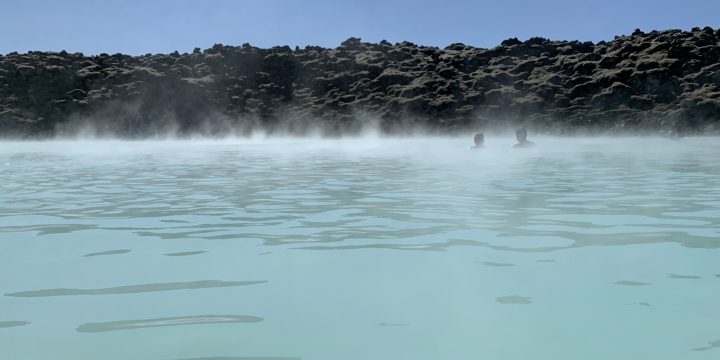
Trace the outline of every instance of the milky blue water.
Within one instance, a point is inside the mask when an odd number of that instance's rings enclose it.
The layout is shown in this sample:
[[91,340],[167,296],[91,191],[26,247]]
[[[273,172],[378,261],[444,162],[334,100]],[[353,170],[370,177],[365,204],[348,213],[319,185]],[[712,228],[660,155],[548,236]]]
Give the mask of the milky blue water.
[[488,137],[485,149],[468,150],[470,138],[365,138],[333,140],[280,138],[215,141],[68,141],[0,143],[0,359],[618,359],[720,359],[720,140],[716,138],[661,139],[647,138],[535,138],[536,148],[511,149],[512,139]]

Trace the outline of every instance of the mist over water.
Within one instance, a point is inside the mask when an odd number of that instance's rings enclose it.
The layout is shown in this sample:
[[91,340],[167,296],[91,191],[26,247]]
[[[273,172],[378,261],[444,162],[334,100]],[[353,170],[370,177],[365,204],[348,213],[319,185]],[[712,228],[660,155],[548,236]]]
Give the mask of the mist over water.
[[187,358],[290,359],[715,359],[719,354],[720,240],[720,143],[717,138],[590,137],[582,138],[528,137],[538,145],[523,149],[512,149],[513,136],[487,134],[483,149],[469,149],[473,136],[392,138],[370,134],[339,139],[272,137],[146,141],[91,140],[0,143],[0,359],[182,359]]

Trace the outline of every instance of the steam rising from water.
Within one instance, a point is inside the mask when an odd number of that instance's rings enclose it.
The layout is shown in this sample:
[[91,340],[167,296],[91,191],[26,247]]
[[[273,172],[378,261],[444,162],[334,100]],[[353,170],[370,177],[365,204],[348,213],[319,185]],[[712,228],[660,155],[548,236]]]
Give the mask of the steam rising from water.
[[527,154],[563,155],[568,158],[595,153],[608,154],[627,154],[630,158],[645,157],[656,159],[669,155],[682,156],[681,149],[695,145],[708,146],[707,151],[717,150],[718,142],[715,138],[705,137],[676,139],[655,137],[552,137],[529,134],[529,139],[539,143],[535,148],[513,151],[506,151],[516,142],[511,132],[505,132],[486,134],[485,147],[474,152],[460,152],[472,144],[473,133],[450,136],[394,136],[384,135],[374,130],[369,130],[355,136],[328,138],[317,133],[302,137],[269,135],[262,132],[254,132],[246,136],[236,137],[231,135],[220,137],[206,137],[200,136],[181,139],[169,135],[154,139],[140,140],[127,140],[89,136],[69,137],[43,141],[0,141],[0,154],[7,164],[7,156],[25,153],[52,153],[65,156],[80,155],[106,157],[115,157],[151,151],[162,152],[175,152],[178,148],[203,150],[196,154],[212,154],[212,150],[225,146],[245,151],[276,153],[288,153],[312,155],[314,151],[328,150],[341,151],[345,154],[372,155],[381,153],[387,156],[413,154],[425,160],[428,155],[432,155],[431,159],[447,161],[457,157],[467,158],[471,154],[476,157],[480,154],[504,155],[493,160],[503,163],[514,158],[527,158]]

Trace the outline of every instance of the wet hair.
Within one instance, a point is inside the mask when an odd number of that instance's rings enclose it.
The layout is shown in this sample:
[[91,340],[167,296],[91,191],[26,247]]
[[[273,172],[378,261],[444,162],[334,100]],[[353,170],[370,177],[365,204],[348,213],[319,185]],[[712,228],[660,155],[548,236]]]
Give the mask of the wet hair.
[[480,133],[476,133],[474,136],[474,143],[477,145],[482,145],[484,142],[484,135],[481,131]]
[[516,137],[518,141],[525,141],[527,138],[527,129],[524,127],[522,127],[516,130]]

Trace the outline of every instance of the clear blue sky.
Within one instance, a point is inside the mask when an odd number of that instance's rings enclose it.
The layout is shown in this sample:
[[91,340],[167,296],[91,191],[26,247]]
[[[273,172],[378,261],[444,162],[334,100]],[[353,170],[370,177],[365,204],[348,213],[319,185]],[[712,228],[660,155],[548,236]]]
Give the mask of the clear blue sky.
[[279,45],[315,45],[334,47],[351,36],[360,37],[365,41],[376,42],[385,39],[391,42],[411,41],[418,44],[444,47],[455,41],[481,47],[493,47],[509,37],[524,39],[535,36],[567,40],[611,40],[614,35],[629,34],[636,28],[644,30],[676,28],[687,29],[697,26],[720,27],[720,0],[495,0],[460,1],[358,0],[213,0],[200,1],[178,0],[85,0],[0,0],[0,53],[31,50],[83,52],[89,54],[122,52],[132,54],[179,52],[190,52],[195,47],[207,48],[216,43],[238,45],[247,42],[260,47]]

